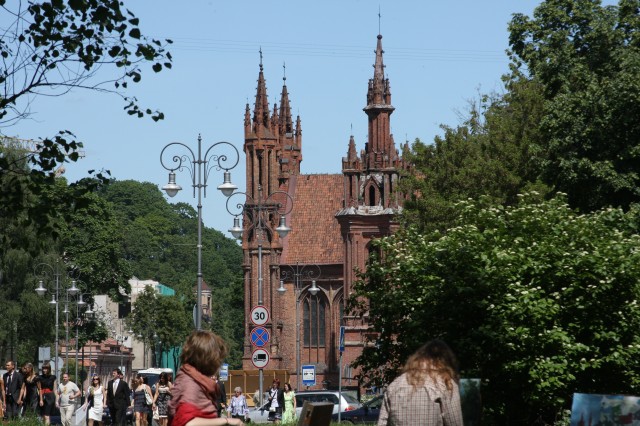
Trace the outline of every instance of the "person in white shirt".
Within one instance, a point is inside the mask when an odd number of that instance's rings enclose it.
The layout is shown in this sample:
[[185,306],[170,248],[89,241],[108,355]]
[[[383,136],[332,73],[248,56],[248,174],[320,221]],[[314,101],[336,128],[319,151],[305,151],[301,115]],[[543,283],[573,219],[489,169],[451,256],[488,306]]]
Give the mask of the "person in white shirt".
[[60,410],[62,426],[71,426],[71,422],[75,406],[76,398],[80,396],[80,391],[77,385],[69,380],[69,373],[64,373],[62,377],[62,381],[58,386],[56,394],[57,401],[56,402]]

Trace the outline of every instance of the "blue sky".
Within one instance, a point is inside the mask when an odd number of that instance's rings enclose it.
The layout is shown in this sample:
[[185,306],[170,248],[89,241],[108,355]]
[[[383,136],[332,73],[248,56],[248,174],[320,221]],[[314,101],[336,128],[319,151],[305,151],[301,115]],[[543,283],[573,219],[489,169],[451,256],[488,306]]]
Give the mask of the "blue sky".
[[[270,104],[280,101],[284,62],[293,115],[301,115],[303,134],[303,173],[339,173],[350,135],[354,135],[358,149],[364,149],[368,123],[364,112],[367,84],[373,73],[374,52],[379,25],[383,36],[384,59],[395,109],[391,123],[396,144],[417,138],[429,142],[440,132],[439,124],[456,125],[471,99],[477,98],[479,92],[501,91],[500,76],[507,70],[508,22],[513,12],[531,14],[538,1],[524,0],[393,1],[327,0],[320,2],[272,1],[126,1],[130,9],[140,18],[142,31],[152,37],[172,38],[173,69],[155,75],[148,67],[140,84],[131,85],[129,94],[137,96],[143,106],[160,109],[167,116],[163,123],[129,117],[122,109],[124,105],[117,96],[77,90],[62,97],[38,97],[32,101],[33,118],[0,130],[6,135],[29,139],[51,136],[58,130],[71,129],[84,144],[86,157],[77,163],[66,165],[66,177],[72,182],[86,175],[88,169],[108,169],[117,180],[132,179],[165,185],[168,173],[160,165],[159,154],[164,145],[177,140],[196,148],[197,135],[201,133],[205,147],[222,140],[232,142],[241,152],[240,164],[232,172],[233,182],[244,189],[243,119],[246,101],[253,105],[259,66],[259,51],[261,47]],[[225,199],[214,190],[223,178],[214,171],[210,177],[207,198],[203,202],[204,224],[226,232],[233,220],[225,209]],[[175,199],[195,205],[185,172],[177,174],[178,183],[186,189]],[[104,69],[99,76],[109,78]],[[378,7],[383,17],[378,21]]]

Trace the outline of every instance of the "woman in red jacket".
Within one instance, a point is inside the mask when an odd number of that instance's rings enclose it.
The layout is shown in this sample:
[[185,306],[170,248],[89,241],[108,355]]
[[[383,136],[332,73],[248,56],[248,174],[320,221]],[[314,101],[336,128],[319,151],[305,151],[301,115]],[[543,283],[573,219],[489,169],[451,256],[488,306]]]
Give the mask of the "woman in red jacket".
[[227,353],[227,347],[224,341],[212,331],[199,330],[191,333],[183,346],[181,356],[181,367],[177,375],[172,391],[172,398],[169,404],[169,426],[194,426],[243,425],[242,419],[234,418],[220,418],[216,405],[218,389],[211,377],[218,372],[221,364]]

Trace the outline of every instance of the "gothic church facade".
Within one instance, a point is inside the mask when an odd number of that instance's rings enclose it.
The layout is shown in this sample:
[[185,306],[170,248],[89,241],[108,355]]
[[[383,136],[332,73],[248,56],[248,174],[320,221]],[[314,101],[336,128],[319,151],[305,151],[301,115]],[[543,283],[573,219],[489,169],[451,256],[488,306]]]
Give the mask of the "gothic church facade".
[[[271,108],[267,96],[267,88],[261,60],[255,102],[252,110],[247,103],[244,118],[246,166],[246,194],[245,215],[261,215],[251,218],[245,217],[242,243],[246,322],[243,369],[254,369],[251,356],[254,349],[249,338],[253,326],[249,317],[252,308],[261,303],[270,311],[270,318],[266,326],[272,338],[266,349],[270,355],[269,369],[285,369],[289,371],[294,389],[301,382],[298,375],[300,365],[316,365],[316,387],[337,388],[339,376],[339,360],[338,343],[340,327],[345,326],[342,380],[343,386],[357,387],[356,371],[349,366],[365,345],[367,329],[366,319],[350,317],[344,313],[345,302],[356,279],[355,269],[365,270],[372,239],[391,234],[397,229],[397,216],[402,206],[402,197],[397,190],[400,172],[409,168],[396,146],[390,130],[390,121],[394,108],[391,103],[390,83],[385,74],[383,59],[382,36],[378,34],[373,77],[368,82],[365,112],[368,122],[368,139],[358,154],[353,135],[349,140],[342,162],[342,174],[302,174],[303,146],[301,117],[292,117],[286,77],[280,95],[280,102]],[[284,212],[287,225],[293,230],[282,239],[275,230]],[[256,229],[249,229],[246,224],[259,222],[265,225]],[[262,292],[258,291],[262,277]]]

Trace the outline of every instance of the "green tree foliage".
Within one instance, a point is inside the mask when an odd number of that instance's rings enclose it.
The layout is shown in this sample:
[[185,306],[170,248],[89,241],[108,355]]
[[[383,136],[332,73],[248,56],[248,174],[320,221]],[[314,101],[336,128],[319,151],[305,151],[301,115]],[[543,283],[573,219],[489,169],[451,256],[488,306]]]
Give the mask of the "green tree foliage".
[[640,216],[640,210],[634,208],[627,213],[613,208],[589,214],[577,214],[562,197],[540,202],[539,196],[527,195],[516,206],[494,207],[485,198],[482,202],[464,201],[457,205],[458,214],[453,227],[442,233],[426,235],[411,228],[376,242],[382,253],[381,258],[372,260],[366,273],[356,285],[348,307],[359,316],[368,313],[370,323],[379,333],[374,345],[366,347],[356,364],[364,368],[368,380],[389,382],[413,350],[429,339],[439,337],[450,343],[460,359],[463,376],[483,378],[482,396],[486,419],[489,424],[531,424],[538,419],[550,425],[563,410],[569,408],[573,392],[627,394],[636,394],[640,380],[636,366],[640,351],[640,339],[636,331],[640,325],[640,238],[637,234]]
[[[172,58],[166,47],[172,41],[149,39],[142,34],[138,18],[119,1],[87,0],[32,1],[28,2],[0,0],[0,16],[2,35],[0,39],[0,125],[5,127],[30,116],[34,99],[39,96],[62,96],[74,89],[114,93],[122,97],[128,114],[139,117],[148,115],[156,121],[163,118],[163,113],[139,107],[136,97],[126,95],[129,84],[140,82],[144,64],[150,64],[155,73],[170,67]],[[43,187],[53,184],[58,166],[67,161],[77,161],[82,145],[69,130],[63,130],[55,135],[48,135],[17,157],[4,154],[6,139],[0,140],[0,183],[7,186],[0,193],[0,204],[10,216],[17,216],[22,210],[29,194],[38,194]],[[35,225],[40,234],[50,234],[48,215],[55,215],[55,204],[45,204],[32,209],[22,220]],[[105,179],[100,172],[96,177]],[[111,76],[101,73],[109,71]]]
[[67,258],[72,259],[73,264],[77,267],[83,287],[83,291],[90,289],[93,294],[107,294],[117,300],[130,291],[128,281],[131,276],[131,268],[125,257],[123,243],[125,236],[112,204],[102,198],[95,192],[90,192],[89,188],[95,184],[93,179],[85,179],[68,186],[63,180],[58,185],[53,198],[68,200],[59,210],[61,218],[59,245],[64,251]]
[[[144,279],[153,279],[174,289],[187,308],[190,319],[195,301],[195,290],[197,282],[197,214],[193,207],[186,203],[169,204],[155,184],[130,181],[114,181],[102,189],[102,196],[112,204],[118,215],[124,235],[124,256],[127,260],[134,276]],[[232,368],[241,368],[244,336],[243,322],[244,316],[242,277],[242,251],[238,244],[218,231],[203,226],[202,233],[202,263],[203,279],[212,291],[212,311],[203,323],[203,327],[210,327],[223,337],[230,347],[228,362]]]
[[191,305],[176,296],[165,296],[159,295],[152,289],[148,287],[137,297],[130,315],[127,320],[128,325],[140,339],[146,343],[148,347],[156,348],[155,354],[159,349],[164,351],[181,346],[192,329],[191,312]]
[[555,189],[568,193],[570,204],[587,212],[609,205],[627,207],[640,199],[640,122],[637,118],[640,113],[640,3],[636,0],[620,0],[617,6],[602,6],[600,0],[547,0],[536,8],[532,18],[519,14],[515,14],[509,26],[513,65],[527,71],[528,77],[541,86],[544,99],[544,115],[538,127],[540,134],[534,149],[543,180]]
[[401,182],[403,192],[412,195],[405,203],[405,220],[423,230],[443,230],[451,225],[455,210],[454,206],[458,201],[483,195],[490,197],[493,202],[508,205],[514,203],[518,193],[531,187],[544,192],[548,191],[537,179],[537,171],[531,161],[531,146],[538,136],[536,130],[542,114],[542,99],[539,86],[535,82],[516,78],[505,78],[507,92],[501,95],[495,94],[481,96],[477,103],[471,104],[468,116],[462,124],[456,127],[442,126],[444,134],[436,137],[433,144],[427,145],[417,139],[410,152],[406,153],[408,160],[414,165],[412,170]]

